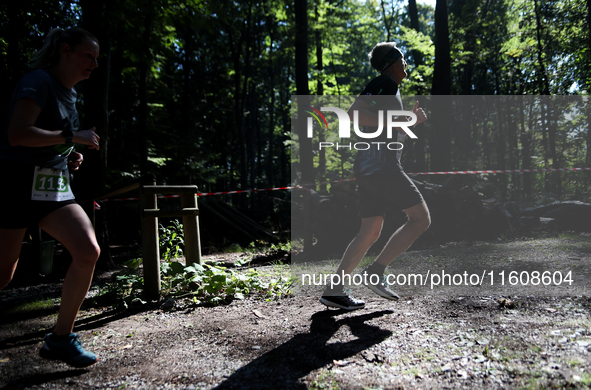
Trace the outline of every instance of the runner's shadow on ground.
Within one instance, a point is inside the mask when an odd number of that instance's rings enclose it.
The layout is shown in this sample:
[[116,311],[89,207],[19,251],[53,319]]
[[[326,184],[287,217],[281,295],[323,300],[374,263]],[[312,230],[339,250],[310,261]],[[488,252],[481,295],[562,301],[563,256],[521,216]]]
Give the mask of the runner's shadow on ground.
[[[343,310],[327,310],[313,314],[309,333],[296,335],[290,340],[256,359],[238,370],[215,388],[216,390],[235,389],[306,389],[305,384],[297,382],[312,371],[333,363],[334,360],[344,360],[383,341],[392,335],[391,332],[365,322],[392,313],[392,311],[383,311],[338,319],[334,318],[342,313],[351,313]],[[356,339],[346,342],[335,342],[327,343],[342,326],[348,326]]]
[[1,387],[0,390],[23,389],[38,386],[42,386],[45,384],[58,380],[77,377],[88,373],[88,369],[70,369],[70,370],[55,372],[35,374],[14,380]]

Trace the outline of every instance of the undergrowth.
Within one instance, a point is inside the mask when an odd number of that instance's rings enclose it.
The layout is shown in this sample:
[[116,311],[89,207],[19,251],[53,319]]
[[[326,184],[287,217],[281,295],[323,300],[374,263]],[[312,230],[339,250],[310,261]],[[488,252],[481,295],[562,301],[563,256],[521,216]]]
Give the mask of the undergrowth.
[[[288,266],[277,263],[270,270],[262,271],[250,268],[235,270],[214,262],[210,263],[186,265],[176,260],[182,255],[184,243],[183,226],[177,220],[169,227],[160,226],[160,252],[165,263],[161,263],[161,299],[175,298],[177,302],[182,301],[184,306],[199,305],[218,305],[228,303],[236,299],[240,300],[250,296],[256,296],[268,300],[275,300],[292,294],[291,289],[293,282]],[[93,299],[96,305],[120,305],[125,306],[147,304],[143,294],[144,280],[141,265],[143,259],[139,258],[125,262],[126,269],[115,275],[113,281],[100,289]],[[289,250],[289,244],[272,245],[264,247],[269,251]],[[235,266],[243,267],[249,263],[253,254],[237,262]],[[261,247],[262,243],[253,243],[250,248]]]

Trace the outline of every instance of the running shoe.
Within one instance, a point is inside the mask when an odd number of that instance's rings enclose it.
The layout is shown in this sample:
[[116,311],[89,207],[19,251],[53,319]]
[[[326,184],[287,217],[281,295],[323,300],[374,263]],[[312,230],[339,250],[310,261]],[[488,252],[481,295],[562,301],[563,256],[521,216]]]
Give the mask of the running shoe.
[[[367,271],[367,282],[366,286],[371,290],[382,297],[386,299],[393,300],[399,300],[400,296],[390,288],[386,280],[386,276],[384,274],[380,283],[374,284],[370,281],[376,278],[371,278],[372,273],[368,271],[368,267],[362,272],[362,276]],[[377,275],[376,273],[372,275]]]
[[40,350],[39,354],[43,358],[51,360],[60,360],[76,368],[82,368],[87,367],[97,362],[100,359],[93,353],[85,350],[82,346],[78,336],[74,332],[64,339],[56,342],[50,334],[46,335],[44,339],[45,343]]
[[365,302],[361,300],[356,299],[349,295],[339,296],[335,296],[325,295],[320,298],[320,302],[328,307],[333,307],[351,311],[361,309],[365,307]]

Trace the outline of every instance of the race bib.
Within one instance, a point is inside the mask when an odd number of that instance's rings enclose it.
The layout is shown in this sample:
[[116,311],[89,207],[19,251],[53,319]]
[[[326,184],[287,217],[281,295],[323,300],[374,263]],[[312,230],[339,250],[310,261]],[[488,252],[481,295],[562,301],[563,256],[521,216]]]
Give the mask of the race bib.
[[49,168],[35,167],[35,172],[33,180],[32,193],[31,200],[42,201],[55,201],[59,202],[73,199],[75,198],[70,188],[69,171]]

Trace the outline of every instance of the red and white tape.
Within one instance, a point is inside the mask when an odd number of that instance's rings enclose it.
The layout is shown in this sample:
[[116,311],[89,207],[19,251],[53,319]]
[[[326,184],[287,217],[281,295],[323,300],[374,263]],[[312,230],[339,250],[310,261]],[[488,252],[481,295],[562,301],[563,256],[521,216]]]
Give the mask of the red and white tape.
[[408,175],[435,175],[442,174],[447,175],[452,174],[478,174],[501,173],[517,173],[540,172],[547,172],[570,171],[587,171],[591,170],[591,168],[551,168],[547,169],[530,169],[508,170],[485,170],[463,171],[454,171],[432,172],[408,173]]
[[217,195],[234,194],[239,193],[256,192],[269,191],[282,190],[286,190],[295,188],[299,188],[302,186],[296,186],[294,187],[281,187],[262,189],[239,190],[235,191],[212,192],[206,193],[198,193],[195,195],[200,196],[208,196]]
[[[548,172],[573,171],[591,171],[591,167],[585,168],[559,168],[537,169],[500,170],[481,170],[459,171],[424,172],[414,173],[407,173],[407,175],[454,175],[477,174],[515,173]],[[299,186],[290,186],[260,189],[239,190],[233,191],[210,192],[204,193],[197,193],[196,196],[208,196],[256,192],[282,190],[289,190],[299,188],[306,188],[306,186],[297,185]],[[122,198],[110,199],[110,201],[123,201],[140,200],[139,196],[132,198]],[[160,199],[165,198],[176,198],[181,196],[179,195],[164,195],[156,197]],[[350,181],[354,181],[356,178],[331,181],[325,184]],[[105,199],[104,201],[109,201],[109,199]]]

